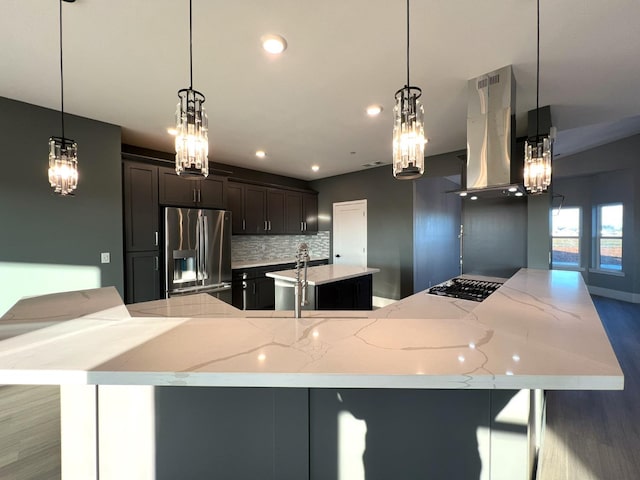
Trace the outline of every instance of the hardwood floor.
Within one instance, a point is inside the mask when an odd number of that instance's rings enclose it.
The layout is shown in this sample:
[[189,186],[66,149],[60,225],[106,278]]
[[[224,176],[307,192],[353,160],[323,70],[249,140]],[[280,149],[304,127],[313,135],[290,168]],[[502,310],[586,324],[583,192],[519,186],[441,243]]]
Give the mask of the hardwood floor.
[[0,386],[0,480],[55,480],[60,478],[60,405],[59,386]]
[[602,319],[625,376],[625,391],[583,391],[579,392],[551,391],[547,393],[547,426],[539,463],[538,480],[636,480],[640,478],[640,305],[594,296],[593,301]]

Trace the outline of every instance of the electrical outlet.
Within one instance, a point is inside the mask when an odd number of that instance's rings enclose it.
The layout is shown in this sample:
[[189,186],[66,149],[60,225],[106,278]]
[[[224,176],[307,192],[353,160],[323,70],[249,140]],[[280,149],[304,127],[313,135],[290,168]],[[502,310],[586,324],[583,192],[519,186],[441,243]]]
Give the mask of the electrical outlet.
[[101,255],[101,263],[106,264],[110,263],[110,253],[108,252],[102,252]]

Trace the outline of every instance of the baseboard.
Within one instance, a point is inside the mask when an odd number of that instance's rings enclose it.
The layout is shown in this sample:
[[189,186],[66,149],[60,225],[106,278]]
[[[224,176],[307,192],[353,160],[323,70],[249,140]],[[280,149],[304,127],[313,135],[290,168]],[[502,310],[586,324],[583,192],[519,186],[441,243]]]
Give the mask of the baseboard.
[[396,300],[390,299],[382,297],[373,296],[372,299],[374,309],[375,308],[381,308],[394,303],[398,300]]
[[605,297],[632,303],[640,303],[640,294],[631,292],[627,292],[609,289],[601,287],[593,286],[588,286],[589,293],[591,294]]

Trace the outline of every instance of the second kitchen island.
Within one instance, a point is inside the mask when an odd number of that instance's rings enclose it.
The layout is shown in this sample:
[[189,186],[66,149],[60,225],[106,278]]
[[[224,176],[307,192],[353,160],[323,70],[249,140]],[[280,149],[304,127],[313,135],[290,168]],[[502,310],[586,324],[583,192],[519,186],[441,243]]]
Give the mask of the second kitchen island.
[[[332,264],[307,268],[307,304],[302,307],[303,310],[372,310],[372,274],[379,272],[379,269],[364,267]],[[296,269],[266,273],[266,276],[275,279],[275,310],[293,310],[295,301],[294,288],[296,281]],[[304,274],[301,268],[301,279]]]

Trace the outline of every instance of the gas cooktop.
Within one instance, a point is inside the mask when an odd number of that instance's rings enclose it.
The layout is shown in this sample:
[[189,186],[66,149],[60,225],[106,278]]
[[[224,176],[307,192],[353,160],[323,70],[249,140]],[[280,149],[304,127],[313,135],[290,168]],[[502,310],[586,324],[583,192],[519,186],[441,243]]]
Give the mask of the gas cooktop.
[[503,284],[499,282],[479,280],[468,278],[457,277],[428,289],[427,292],[435,295],[452,297],[480,302],[484,300]]

